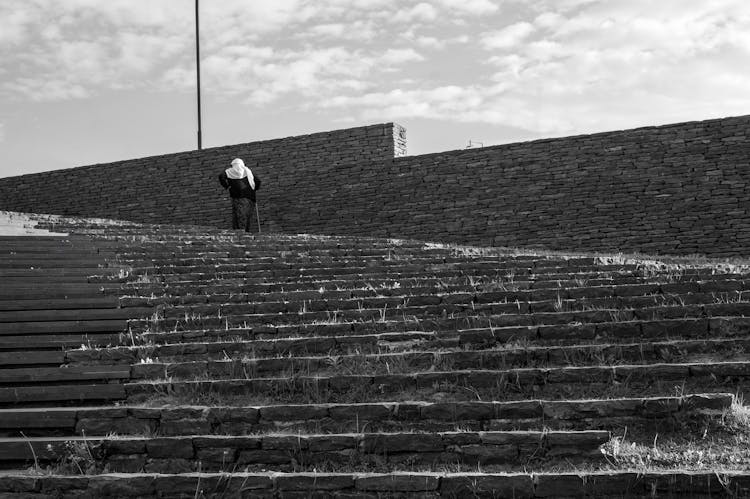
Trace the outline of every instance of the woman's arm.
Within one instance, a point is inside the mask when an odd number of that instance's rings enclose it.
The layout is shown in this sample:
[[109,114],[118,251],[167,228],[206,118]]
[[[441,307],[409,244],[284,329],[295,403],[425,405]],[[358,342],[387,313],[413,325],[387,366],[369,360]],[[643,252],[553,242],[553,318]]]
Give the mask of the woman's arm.
[[219,176],[219,181],[223,188],[225,189],[229,188],[229,183],[228,178],[226,172],[222,172]]

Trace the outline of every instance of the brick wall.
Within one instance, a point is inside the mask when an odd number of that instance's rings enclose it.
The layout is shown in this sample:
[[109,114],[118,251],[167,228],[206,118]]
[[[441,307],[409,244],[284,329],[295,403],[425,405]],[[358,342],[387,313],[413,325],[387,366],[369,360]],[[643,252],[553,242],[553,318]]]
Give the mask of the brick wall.
[[300,184],[322,185],[326,195],[307,196],[300,192],[288,192],[286,201],[292,208],[279,214],[279,222],[287,229],[322,233],[403,237],[485,245],[678,254],[686,255],[699,253],[720,256],[750,255],[750,116],[737,117],[537,141],[392,159],[303,172],[297,179]]
[[266,201],[261,204],[261,218],[269,229],[280,229],[274,225],[273,213],[288,208],[288,201],[277,207],[268,203],[268,198],[285,200],[284,190],[314,190],[314,186],[300,185],[295,179],[300,172],[311,171],[362,161],[382,160],[393,157],[402,148],[394,141],[402,127],[389,123],[262,141],[81,167],[0,179],[0,209],[17,211],[112,218],[153,223],[183,223],[231,226],[231,213],[228,197],[217,181],[219,173],[230,166],[232,158],[239,157],[261,178],[263,185],[260,197]]
[[[262,222],[268,229],[298,232],[405,237],[474,244],[569,249],[728,256],[750,255],[750,116],[720,119],[405,157],[405,137],[400,126],[389,124],[142,159],[0,180],[0,209],[115,217],[140,221],[190,222],[227,225],[228,203],[215,177],[234,155],[261,162],[257,169],[265,184],[259,198]],[[111,177],[118,190],[105,186]],[[40,194],[29,194],[41,183]]]

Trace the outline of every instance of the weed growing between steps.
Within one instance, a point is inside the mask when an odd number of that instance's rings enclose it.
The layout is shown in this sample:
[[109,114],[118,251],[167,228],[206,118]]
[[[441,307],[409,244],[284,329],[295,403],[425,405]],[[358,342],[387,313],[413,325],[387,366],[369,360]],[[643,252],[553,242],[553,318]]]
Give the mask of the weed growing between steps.
[[737,397],[731,407],[718,419],[707,420],[699,424],[688,425],[679,431],[660,435],[626,433],[614,437],[601,448],[607,464],[600,469],[606,470],[631,470],[642,472],[679,469],[684,470],[702,470],[729,471],[750,470],[750,407],[742,404],[741,397]]
[[449,250],[451,256],[464,257],[513,257],[524,256],[558,258],[593,258],[599,263],[630,263],[642,265],[644,269],[651,269],[672,270],[678,273],[684,269],[697,268],[705,268],[726,269],[732,272],[750,272],[750,259],[744,258],[712,258],[700,254],[680,256],[644,254],[640,253],[615,253],[550,250],[542,248],[496,247],[480,247],[456,244],[431,242],[424,245],[424,249],[434,249]]
[[[713,469],[719,472],[726,471],[750,470],[748,408],[737,402],[720,417],[710,417],[693,414],[681,420],[669,431],[661,432],[651,441],[653,432],[625,428],[598,449],[586,451],[564,448],[556,450],[548,446],[544,430],[540,441],[517,448],[518,454],[508,455],[508,449],[490,446],[483,450],[470,445],[462,451],[462,434],[472,437],[474,431],[457,428],[453,440],[460,444],[454,449],[448,446],[443,452],[393,451],[367,451],[358,446],[344,450],[329,449],[313,453],[302,443],[303,435],[306,440],[311,434],[300,429],[249,433],[252,437],[278,437],[287,444],[262,451],[277,463],[276,471],[289,472],[385,473],[396,472],[429,472],[450,473],[473,472],[495,473],[504,472],[538,472],[573,473],[628,470],[643,473],[657,471]],[[88,475],[117,471],[117,461],[109,463],[107,445],[85,440],[65,442],[57,462],[46,467],[37,465],[28,472],[39,475]],[[215,455],[208,461],[197,460],[183,463],[191,471],[234,472],[243,471],[266,472],[264,464],[239,464],[237,454],[232,450],[232,458],[217,460]],[[143,471],[151,471],[167,463],[136,459],[136,467]],[[401,434],[418,436],[423,432],[406,430]],[[262,459],[264,453],[251,451],[247,454]],[[117,440],[122,438],[110,433],[106,440]],[[434,434],[434,429],[424,431],[426,438]]]
[[[130,365],[132,379],[153,380],[120,385],[128,396],[111,407],[82,408],[65,399],[55,419],[66,427],[30,430],[34,438],[60,434],[61,457],[46,452],[45,473],[91,475],[106,472],[192,473],[197,471],[354,472],[426,471],[463,473],[677,469],[748,469],[749,456],[731,447],[747,447],[749,410],[738,404],[720,415],[732,397],[714,392],[750,391],[750,362],[729,365],[729,360],[747,361],[750,325],[746,276],[712,274],[743,269],[686,259],[665,263],[623,256],[577,258],[568,256],[503,257],[492,250],[456,249],[419,250],[422,244],[307,237],[240,237],[227,232],[132,226],[121,235],[98,227],[92,233],[119,249],[117,264],[123,271],[110,281],[97,281],[103,295],[120,296],[121,308],[143,309],[144,318],[131,321],[119,348],[99,349],[85,341],[86,349],[66,352],[70,364]],[[532,430],[545,433],[525,449],[504,447],[499,431]],[[99,436],[114,428],[123,435],[108,435],[103,445],[69,437],[83,430]],[[446,446],[433,445],[439,431],[457,433],[449,438],[437,436]],[[56,401],[30,408],[41,414]],[[30,454],[15,444],[19,462]],[[588,441],[582,430],[600,430]],[[651,395],[675,396],[658,400],[641,398]],[[559,430],[570,430],[570,435],[548,436]],[[703,398],[680,396],[708,392]]]
[[434,381],[429,387],[416,388],[408,382],[408,376],[396,375],[389,378],[342,378],[330,384],[325,378],[308,377],[279,378],[189,381],[185,382],[171,381],[135,383],[128,385],[128,403],[156,407],[170,405],[240,406],[245,405],[352,403],[420,401],[431,402],[492,401],[517,401],[533,399],[564,400],[628,398],[637,397],[681,396],[711,392],[729,392],[750,393],[750,381],[729,376],[724,379],[702,378],[689,378],[679,383],[651,378],[639,381],[627,379],[592,382],[589,377],[577,383],[561,383],[541,384],[525,383],[520,377],[502,376],[479,383],[481,376],[474,377],[473,381],[452,381],[448,378]]

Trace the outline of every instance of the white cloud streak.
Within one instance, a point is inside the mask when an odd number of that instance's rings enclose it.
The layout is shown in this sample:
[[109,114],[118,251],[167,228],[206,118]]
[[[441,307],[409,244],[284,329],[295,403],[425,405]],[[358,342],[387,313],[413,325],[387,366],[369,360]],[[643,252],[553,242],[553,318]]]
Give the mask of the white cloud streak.
[[[750,54],[750,8],[744,0],[718,0],[707,2],[627,0],[538,0],[532,3],[515,0],[275,0],[202,2],[202,65],[205,91],[210,96],[261,108],[293,102],[303,111],[324,112],[361,120],[422,118],[510,125],[545,133],[613,126],[622,123],[691,119],[691,110],[725,114],[750,113],[750,73],[745,62]],[[163,92],[193,92],[195,76],[192,2],[187,8],[184,0],[161,0],[144,7],[129,0],[65,0],[4,0],[0,5],[3,29],[0,33],[0,97],[36,101],[83,99],[111,90],[132,89]]]

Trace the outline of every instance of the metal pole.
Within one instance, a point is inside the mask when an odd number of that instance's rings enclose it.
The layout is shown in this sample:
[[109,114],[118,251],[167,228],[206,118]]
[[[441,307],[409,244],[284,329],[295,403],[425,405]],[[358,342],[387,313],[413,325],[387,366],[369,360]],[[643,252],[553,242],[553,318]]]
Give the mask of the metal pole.
[[197,74],[197,117],[198,123],[197,140],[198,150],[202,149],[201,115],[201,97],[200,74],[200,54],[199,31],[199,0],[195,0],[195,20],[196,42],[196,52]]
[[258,232],[260,235],[261,231],[261,227],[259,218],[259,214],[258,210],[257,199],[255,203],[256,219],[258,227]]

